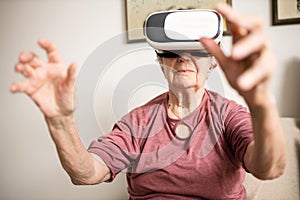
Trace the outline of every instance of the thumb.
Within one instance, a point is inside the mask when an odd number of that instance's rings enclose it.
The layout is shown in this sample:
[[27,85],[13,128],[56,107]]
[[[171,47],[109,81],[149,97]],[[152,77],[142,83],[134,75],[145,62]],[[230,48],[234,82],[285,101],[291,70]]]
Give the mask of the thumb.
[[76,63],[72,63],[72,65],[71,63],[68,69],[67,74],[66,84],[69,86],[75,87],[74,86],[74,84],[76,79],[76,75],[77,65]]

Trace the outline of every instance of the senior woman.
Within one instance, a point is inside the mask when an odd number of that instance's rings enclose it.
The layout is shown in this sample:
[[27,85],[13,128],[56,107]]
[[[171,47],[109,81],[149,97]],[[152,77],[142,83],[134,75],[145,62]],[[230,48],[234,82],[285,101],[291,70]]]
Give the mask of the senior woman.
[[[128,191],[131,199],[246,199],[246,193],[242,184],[246,171],[261,179],[271,179],[281,176],[285,167],[285,141],[274,99],[270,93],[268,85],[275,62],[259,19],[242,17],[227,5],[221,5],[216,9],[227,21],[233,37],[232,53],[227,57],[213,40],[203,38],[199,40],[210,54],[203,55],[196,51],[183,51],[177,54],[165,51],[158,52],[158,59],[165,77],[168,81],[169,91],[155,98],[146,104],[133,110],[117,122],[110,133],[91,143],[87,151],[79,138],[73,114],[74,109],[73,100],[76,65],[72,64],[65,70],[58,50],[53,44],[44,40],[39,41],[40,46],[47,51],[48,63],[44,63],[31,52],[22,52],[15,69],[27,78],[25,82],[14,83],[11,87],[11,92],[23,92],[29,95],[44,114],[51,136],[56,146],[62,165],[69,175],[74,184],[93,184],[112,181],[120,171],[127,168]],[[204,88],[204,84],[209,72],[217,65],[215,59],[218,61],[230,85],[239,92],[249,106],[250,114],[240,105]]]

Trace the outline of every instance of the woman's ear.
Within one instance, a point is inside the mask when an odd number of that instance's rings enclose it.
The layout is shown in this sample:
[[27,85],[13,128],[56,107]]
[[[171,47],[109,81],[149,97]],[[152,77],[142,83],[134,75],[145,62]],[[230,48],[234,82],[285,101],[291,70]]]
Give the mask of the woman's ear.
[[218,65],[218,63],[214,56],[212,56],[211,59],[211,64],[209,70],[210,71],[211,71],[217,67]]
[[208,78],[211,73],[218,65],[218,63],[216,59],[214,59],[216,58],[212,56],[211,58],[210,65],[208,69],[206,74],[205,79],[209,79]]

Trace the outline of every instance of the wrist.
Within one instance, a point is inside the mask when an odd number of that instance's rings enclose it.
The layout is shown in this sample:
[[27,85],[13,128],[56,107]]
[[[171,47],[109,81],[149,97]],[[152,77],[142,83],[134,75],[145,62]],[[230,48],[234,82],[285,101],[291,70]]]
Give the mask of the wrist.
[[258,99],[257,97],[256,101],[248,102],[247,103],[251,113],[255,112],[257,113],[266,112],[268,110],[272,110],[277,109],[276,106],[276,100],[272,93],[266,93],[268,94],[261,95]]
[[250,109],[260,108],[260,109],[269,107],[276,106],[276,100],[274,96],[269,90],[266,86],[258,86],[257,88],[245,95],[244,94],[244,98],[246,102]]
[[64,146],[65,142],[69,143],[71,141],[78,140],[78,131],[76,125],[75,120],[73,115],[64,115],[60,116],[50,117],[45,117],[45,118],[51,137],[57,146],[58,145]]
[[57,128],[57,129],[65,127],[68,125],[73,123],[74,121],[74,116],[72,112],[71,114],[67,115],[60,115],[49,117],[45,116],[45,119],[49,127]]

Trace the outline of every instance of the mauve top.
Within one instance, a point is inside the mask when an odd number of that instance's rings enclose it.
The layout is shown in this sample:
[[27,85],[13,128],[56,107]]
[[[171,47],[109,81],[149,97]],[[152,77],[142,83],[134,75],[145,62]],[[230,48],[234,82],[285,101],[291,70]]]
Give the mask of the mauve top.
[[[192,113],[180,120],[169,118],[167,112],[168,92],[155,98],[146,104],[133,110],[116,123],[110,133],[97,139],[90,144],[88,151],[101,157],[111,171],[111,178],[108,182],[112,181],[119,172],[126,169],[129,195],[131,199],[178,199],[182,200],[189,199],[246,199],[246,193],[243,183],[245,176],[243,161],[244,155],[248,145],[253,139],[253,132],[250,115],[244,107],[211,91],[206,90],[201,103]],[[176,129],[178,125],[182,125],[191,132],[190,136],[183,138],[176,135]]]

